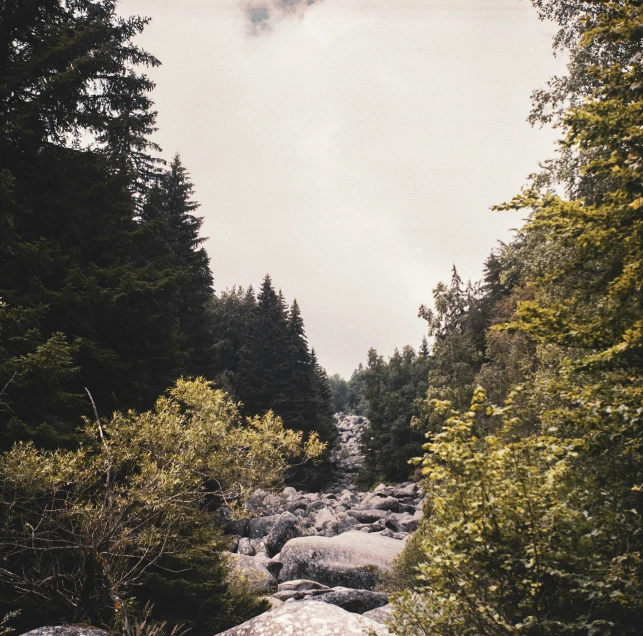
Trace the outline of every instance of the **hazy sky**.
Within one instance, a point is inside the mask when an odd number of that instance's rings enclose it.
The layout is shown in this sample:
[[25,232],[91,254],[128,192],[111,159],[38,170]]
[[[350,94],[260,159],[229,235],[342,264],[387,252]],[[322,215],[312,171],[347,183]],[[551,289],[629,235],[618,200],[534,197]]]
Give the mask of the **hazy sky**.
[[[464,278],[479,278],[483,260],[498,240],[506,240],[521,221],[518,214],[491,212],[488,207],[516,195],[528,174],[553,153],[553,132],[531,128],[526,122],[531,92],[563,67],[551,54],[552,25],[540,23],[527,0],[318,0],[308,7],[307,0],[121,0],[121,12],[151,16],[153,20],[138,41],[164,63],[150,74],[158,84],[154,96],[159,111],[157,140],[167,158],[179,150],[196,186],[217,291],[239,284],[258,286],[267,272],[289,301],[296,297],[301,307],[309,339],[329,373],[350,374],[372,346],[387,355],[405,344],[419,345],[426,324],[416,316],[419,304],[431,302],[431,291],[439,280],[448,279],[454,262]],[[289,16],[274,9],[280,3],[307,7]]]

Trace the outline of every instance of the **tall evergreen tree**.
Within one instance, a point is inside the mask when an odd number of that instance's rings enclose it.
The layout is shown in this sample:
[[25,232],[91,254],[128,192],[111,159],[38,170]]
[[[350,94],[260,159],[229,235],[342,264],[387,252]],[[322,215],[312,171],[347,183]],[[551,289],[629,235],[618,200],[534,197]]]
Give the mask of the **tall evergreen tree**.
[[263,414],[283,402],[285,394],[284,382],[288,376],[290,368],[290,359],[287,311],[282,298],[274,289],[270,276],[266,275],[261,286],[247,339],[241,348],[239,371],[239,397],[243,400],[246,414]]
[[184,371],[192,375],[205,374],[211,371],[212,361],[209,349],[210,339],[207,316],[208,305],[213,292],[212,286],[213,278],[209,266],[209,258],[202,244],[206,239],[199,235],[203,219],[194,215],[199,206],[193,199],[193,185],[177,153],[171,162],[168,170],[161,173],[146,198],[142,215],[143,225],[151,224],[158,239],[167,243],[164,247],[159,246],[165,252],[177,282],[177,293],[176,302],[181,344],[187,355]]
[[12,411],[0,415],[0,438],[10,439],[32,437],[43,423],[61,433],[76,426],[74,417],[89,407],[83,388],[90,388],[101,411],[149,404],[185,366],[186,352],[180,336],[179,293],[184,282],[164,245],[153,245],[154,233],[141,226],[141,188],[154,172],[147,135],[154,129],[155,116],[149,94],[154,84],[136,67],[157,65],[157,60],[131,43],[148,21],[117,16],[112,0],[47,0],[41,3],[5,0],[0,5],[0,211],[0,293],[5,303],[0,348],[3,359],[0,382]]
[[361,485],[368,487],[380,480],[399,482],[406,480],[412,471],[408,462],[420,452],[424,439],[422,432],[411,426],[413,418],[419,414],[415,402],[425,396],[427,388],[427,375],[431,362],[429,358],[417,355],[411,347],[405,346],[401,352],[396,350],[387,363],[373,348],[368,352],[368,363],[362,374],[363,379],[362,398],[365,405],[365,415],[371,422],[362,439],[362,445],[365,455],[365,465],[360,475]]

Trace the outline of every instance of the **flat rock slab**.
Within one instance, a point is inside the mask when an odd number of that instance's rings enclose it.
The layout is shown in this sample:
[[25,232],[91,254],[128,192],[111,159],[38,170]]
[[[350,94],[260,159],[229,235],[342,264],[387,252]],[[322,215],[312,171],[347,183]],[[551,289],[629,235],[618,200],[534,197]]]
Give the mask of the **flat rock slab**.
[[361,614],[387,604],[388,597],[386,593],[367,590],[358,590],[344,587],[326,588],[324,585],[323,589],[295,590],[280,590],[271,597],[283,602],[290,602],[304,600],[312,600],[327,603],[338,606],[352,613]]
[[47,626],[35,629],[22,635],[24,636],[109,636],[108,632],[97,628],[85,626],[75,626]]
[[265,613],[247,622],[221,633],[220,636],[370,636],[390,636],[390,632],[380,623],[346,611],[337,606],[313,601],[300,601],[287,603],[277,609]]
[[393,561],[403,549],[405,542],[375,534],[350,531],[333,537],[310,536],[293,539],[284,545],[280,556],[283,566],[279,576],[279,581],[302,579],[309,579],[331,587],[342,586],[357,589],[372,590],[379,580],[382,573],[390,570]]

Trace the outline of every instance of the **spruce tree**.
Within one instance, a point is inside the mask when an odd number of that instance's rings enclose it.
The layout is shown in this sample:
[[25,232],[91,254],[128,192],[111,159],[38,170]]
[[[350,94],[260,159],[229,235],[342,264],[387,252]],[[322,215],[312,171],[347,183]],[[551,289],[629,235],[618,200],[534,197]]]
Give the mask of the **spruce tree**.
[[143,224],[152,224],[158,240],[166,242],[165,253],[176,280],[177,288],[176,302],[181,343],[181,347],[186,350],[187,357],[184,372],[192,375],[205,374],[211,371],[212,361],[209,349],[210,337],[207,318],[208,304],[213,292],[212,288],[213,278],[209,266],[209,258],[202,244],[207,240],[199,235],[203,219],[193,214],[200,205],[192,199],[193,185],[177,153],[171,162],[168,170],[161,173],[146,199],[142,217]]
[[[42,369],[34,372],[3,365],[0,381],[13,412],[0,415],[6,443],[17,437],[33,437],[43,423],[63,433],[66,428],[76,429],[75,416],[90,409],[84,389],[89,387],[101,412],[149,404],[184,367],[185,353],[179,338],[178,297],[181,281],[163,246],[151,244],[152,235],[141,224],[141,188],[154,170],[147,135],[153,130],[155,115],[149,95],[153,83],[135,67],[159,63],[131,42],[148,21],[140,18],[120,18],[109,0],[48,0],[40,3],[6,0],[0,6],[4,45],[0,52],[0,280],[0,294],[8,307],[0,337],[4,360],[36,360]],[[8,434],[9,418],[14,433]]]
[[241,349],[239,371],[239,397],[243,401],[246,414],[263,414],[284,402],[284,383],[289,373],[290,363],[287,313],[282,297],[274,290],[270,276],[266,275],[259,292],[247,339]]

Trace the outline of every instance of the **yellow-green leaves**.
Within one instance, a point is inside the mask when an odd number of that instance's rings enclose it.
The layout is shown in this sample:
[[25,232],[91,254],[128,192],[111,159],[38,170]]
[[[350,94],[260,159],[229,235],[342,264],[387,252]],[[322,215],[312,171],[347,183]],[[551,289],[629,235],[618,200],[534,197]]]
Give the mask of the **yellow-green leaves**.
[[42,451],[29,444],[19,444],[0,458],[0,499],[5,511],[0,531],[1,581],[46,598],[62,599],[80,611],[96,612],[124,627],[127,620],[122,599],[147,569],[165,555],[185,556],[196,551],[206,554],[219,549],[217,523],[203,504],[219,499],[237,506],[257,488],[278,486],[291,459],[316,459],[325,448],[314,435],[302,445],[301,434],[284,429],[281,420],[272,413],[243,422],[235,405],[225,393],[212,389],[204,379],[179,380],[167,395],[158,399],[152,412],[116,414],[106,422],[85,421],[84,432],[92,447],[75,451]]

